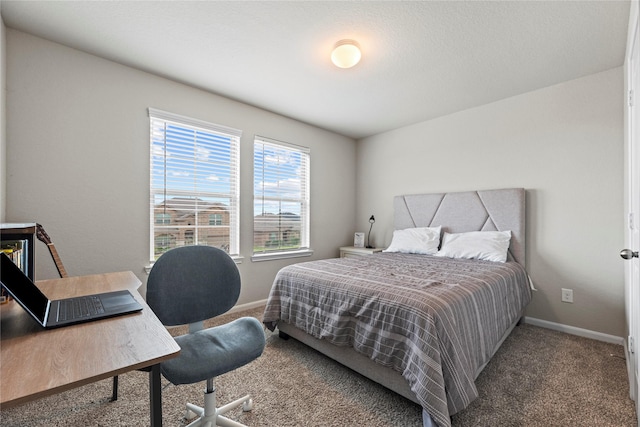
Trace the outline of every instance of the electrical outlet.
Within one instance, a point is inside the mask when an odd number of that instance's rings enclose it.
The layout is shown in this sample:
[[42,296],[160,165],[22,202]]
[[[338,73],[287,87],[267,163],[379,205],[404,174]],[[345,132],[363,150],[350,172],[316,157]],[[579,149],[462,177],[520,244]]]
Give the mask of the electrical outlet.
[[573,291],[572,289],[568,289],[562,288],[562,299],[561,297],[562,302],[573,303]]

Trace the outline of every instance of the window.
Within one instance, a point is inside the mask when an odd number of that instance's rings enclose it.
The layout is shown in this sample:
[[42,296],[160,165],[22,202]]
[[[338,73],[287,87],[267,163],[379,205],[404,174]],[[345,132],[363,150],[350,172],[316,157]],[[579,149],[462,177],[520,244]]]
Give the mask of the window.
[[298,146],[256,136],[254,142],[254,256],[278,253],[283,255],[297,253],[297,255],[310,255],[309,246],[309,187],[310,153],[308,148]]
[[150,256],[153,261],[166,251],[175,247],[196,244],[220,247],[234,257],[239,254],[239,223],[238,216],[239,184],[239,144],[241,131],[181,116],[150,108],[150,219],[151,229]]
[[158,213],[155,215],[156,219],[156,224],[161,225],[166,225],[170,224],[171,220],[171,215],[169,214],[162,213]]
[[209,225],[216,226],[220,226],[222,225],[222,221],[223,215],[221,214],[210,214],[209,217]]

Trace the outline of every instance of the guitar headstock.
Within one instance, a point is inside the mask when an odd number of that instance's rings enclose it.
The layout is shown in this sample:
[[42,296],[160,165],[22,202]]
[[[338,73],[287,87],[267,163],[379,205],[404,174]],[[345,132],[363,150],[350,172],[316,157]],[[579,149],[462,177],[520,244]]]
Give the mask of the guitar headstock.
[[45,231],[42,225],[36,223],[36,237],[41,241],[46,244],[51,244],[52,242],[49,236]]

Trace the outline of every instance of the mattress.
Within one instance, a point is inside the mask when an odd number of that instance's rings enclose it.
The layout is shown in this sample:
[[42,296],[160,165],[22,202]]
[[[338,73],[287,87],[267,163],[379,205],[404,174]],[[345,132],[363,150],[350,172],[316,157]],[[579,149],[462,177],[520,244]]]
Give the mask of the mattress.
[[296,264],[283,268],[276,277],[266,306],[263,321],[272,330],[281,322],[285,322],[315,337],[339,346],[348,346],[379,364],[396,370],[406,379],[417,400],[439,426],[450,426],[450,416],[465,408],[478,396],[474,381],[477,370],[487,362],[506,331],[519,317],[531,298],[527,275],[523,267],[514,261],[505,263],[396,253],[382,253],[363,257],[329,259]]

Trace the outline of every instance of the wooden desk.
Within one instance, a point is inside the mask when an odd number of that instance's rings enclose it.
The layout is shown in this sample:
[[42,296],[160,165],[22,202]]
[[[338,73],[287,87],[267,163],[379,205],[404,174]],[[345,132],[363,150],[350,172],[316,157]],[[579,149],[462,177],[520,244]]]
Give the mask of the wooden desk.
[[42,328],[14,301],[1,306],[0,327],[1,332],[0,343],[0,407],[6,408],[137,369],[151,366],[150,381],[150,396],[151,424],[159,427],[162,423],[161,392],[159,363],[177,356],[180,348],[137,291],[141,283],[131,271],[42,281],[37,282],[38,287],[51,299],[56,299],[128,288],[143,307],[142,312],[88,323],[47,330]]

